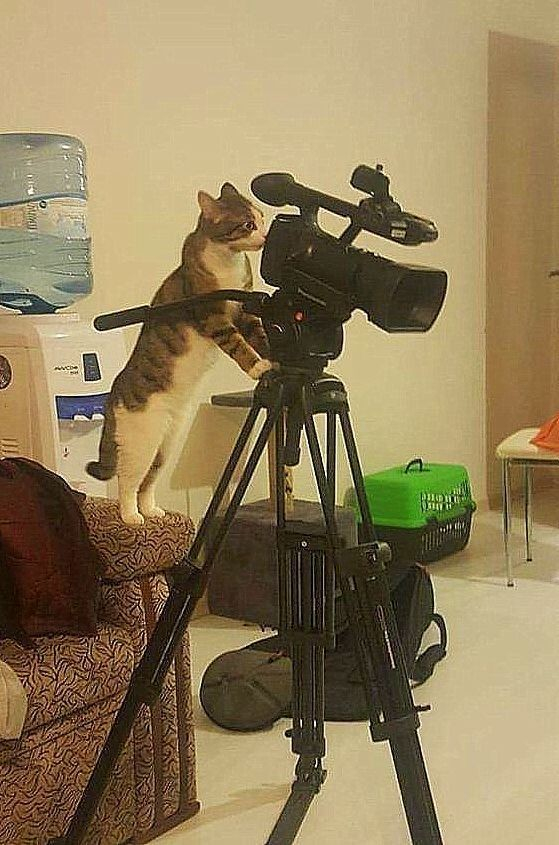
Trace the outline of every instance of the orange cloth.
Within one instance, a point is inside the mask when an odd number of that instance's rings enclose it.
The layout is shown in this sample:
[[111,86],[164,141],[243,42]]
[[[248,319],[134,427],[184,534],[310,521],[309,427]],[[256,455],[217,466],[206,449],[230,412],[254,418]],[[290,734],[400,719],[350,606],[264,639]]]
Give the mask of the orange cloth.
[[540,429],[535,437],[530,442],[539,447],[559,452],[559,413],[545,423]]

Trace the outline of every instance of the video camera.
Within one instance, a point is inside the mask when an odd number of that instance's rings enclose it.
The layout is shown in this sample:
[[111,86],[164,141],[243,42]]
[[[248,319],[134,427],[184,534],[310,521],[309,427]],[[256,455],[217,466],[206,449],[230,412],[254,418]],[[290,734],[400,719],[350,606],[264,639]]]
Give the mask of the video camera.
[[[261,275],[268,284],[277,288],[273,295],[255,291],[221,290],[158,306],[142,306],[99,316],[93,323],[100,331],[140,322],[188,319],[188,312],[217,300],[239,301],[245,310],[261,317],[270,345],[270,358],[281,364],[314,370],[323,368],[328,361],[338,357],[343,348],[343,325],[355,309],[363,309],[370,321],[387,332],[424,332],[430,329],[439,314],[446,294],[447,276],[443,270],[398,263],[350,245],[362,229],[408,247],[436,240],[438,233],[433,222],[403,210],[389,193],[389,180],[379,164],[374,169],[360,164],[352,174],[351,185],[369,195],[356,205],[299,184],[289,173],[270,173],[259,175],[252,181],[251,188],[257,198],[272,206],[292,205],[299,207],[300,214],[278,214],[270,227],[261,259]],[[319,227],[317,216],[321,208],[350,219],[349,225],[338,238]]]
[[[446,295],[447,275],[443,270],[398,263],[350,245],[362,229],[403,245],[415,245],[436,240],[438,233],[433,222],[404,211],[389,193],[389,180],[379,164],[375,169],[360,164],[351,175],[351,186],[370,194],[356,205],[303,186],[288,173],[270,173],[257,176],[250,187],[257,198],[272,206],[295,205],[301,210],[299,215],[278,214],[270,228],[261,260],[261,275],[266,282],[321,307],[325,314],[344,322],[355,308],[363,310],[370,321],[387,332],[424,332],[431,328],[439,313]],[[316,217],[320,207],[351,220],[347,228],[338,239],[320,228]]]

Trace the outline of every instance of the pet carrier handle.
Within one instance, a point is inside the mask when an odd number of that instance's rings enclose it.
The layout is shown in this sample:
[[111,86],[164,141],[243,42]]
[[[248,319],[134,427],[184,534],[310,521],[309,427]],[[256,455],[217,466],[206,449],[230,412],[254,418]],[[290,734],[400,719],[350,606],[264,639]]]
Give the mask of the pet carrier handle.
[[419,466],[419,470],[420,472],[424,471],[424,467],[423,460],[420,458],[413,458],[407,465],[404,471],[404,473],[408,473],[412,466],[416,465],[417,463]]

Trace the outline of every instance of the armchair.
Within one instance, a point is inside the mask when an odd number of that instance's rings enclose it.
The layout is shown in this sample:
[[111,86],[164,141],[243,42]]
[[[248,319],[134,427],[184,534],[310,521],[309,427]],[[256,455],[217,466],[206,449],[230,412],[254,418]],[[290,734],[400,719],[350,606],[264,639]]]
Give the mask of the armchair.
[[[102,585],[97,635],[92,637],[61,635],[35,638],[36,649],[26,649],[9,639],[0,639],[0,658],[16,672],[28,695],[28,710],[21,738],[0,741],[0,840],[3,845],[43,845],[48,839],[62,833],[83,790],[131,676],[168,593],[165,572],[178,563],[193,539],[194,529],[191,520],[174,512],[135,528],[121,522],[116,502],[88,497],[82,504],[91,539],[107,565]],[[152,708],[144,705],[88,833],[88,845],[117,845],[146,843],[196,813],[200,807],[196,799],[194,731],[192,711],[189,641],[187,632],[166,679],[162,695]]]

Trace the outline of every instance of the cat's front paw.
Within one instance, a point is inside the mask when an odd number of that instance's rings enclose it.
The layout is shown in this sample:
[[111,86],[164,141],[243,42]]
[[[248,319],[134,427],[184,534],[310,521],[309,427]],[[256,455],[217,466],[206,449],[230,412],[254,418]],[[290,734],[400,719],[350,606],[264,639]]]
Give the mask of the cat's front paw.
[[273,368],[272,362],[267,359],[261,359],[248,371],[248,375],[255,380],[259,379],[267,372]]

